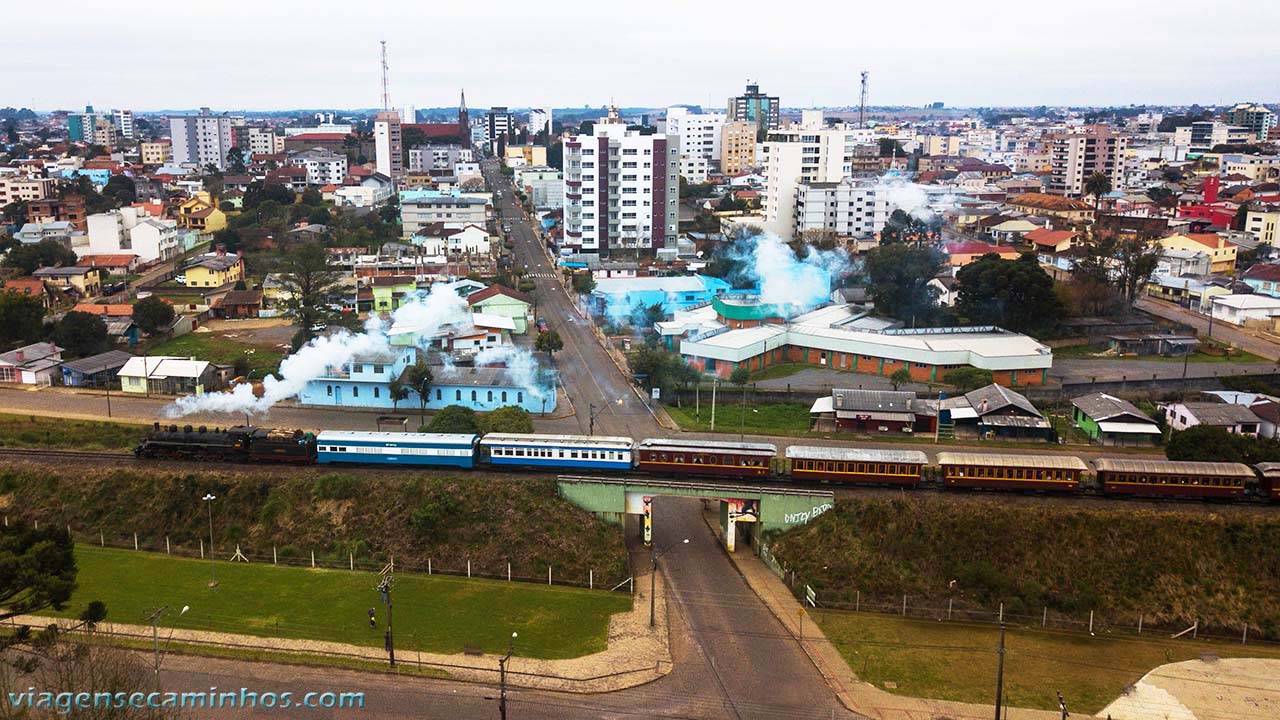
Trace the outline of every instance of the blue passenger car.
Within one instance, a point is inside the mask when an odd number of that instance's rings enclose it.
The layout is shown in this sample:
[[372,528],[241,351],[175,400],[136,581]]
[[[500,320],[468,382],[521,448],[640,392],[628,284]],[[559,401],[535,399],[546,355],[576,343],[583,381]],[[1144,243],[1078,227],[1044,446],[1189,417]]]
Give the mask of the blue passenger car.
[[489,433],[479,443],[489,451],[489,464],[496,466],[515,466],[554,469],[629,471],[632,467],[633,442],[631,438],[621,437],[531,434],[509,434]]
[[403,433],[347,431],[323,431],[317,438],[317,462],[321,464],[348,463],[473,468],[475,460],[475,448],[480,436],[472,434]]

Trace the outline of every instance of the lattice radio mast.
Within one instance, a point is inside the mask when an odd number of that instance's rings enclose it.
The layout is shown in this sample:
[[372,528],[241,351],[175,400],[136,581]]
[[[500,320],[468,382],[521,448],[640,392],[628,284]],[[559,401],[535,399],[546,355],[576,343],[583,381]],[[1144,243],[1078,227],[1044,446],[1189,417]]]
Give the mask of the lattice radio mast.
[[387,52],[386,48],[387,42],[385,40],[380,41],[381,49],[381,73],[382,95],[382,102],[384,111],[389,110],[390,106],[388,71]]
[[868,95],[868,83],[869,71],[864,70],[860,72],[861,78],[861,85],[858,126],[860,129],[865,128],[865,117]]

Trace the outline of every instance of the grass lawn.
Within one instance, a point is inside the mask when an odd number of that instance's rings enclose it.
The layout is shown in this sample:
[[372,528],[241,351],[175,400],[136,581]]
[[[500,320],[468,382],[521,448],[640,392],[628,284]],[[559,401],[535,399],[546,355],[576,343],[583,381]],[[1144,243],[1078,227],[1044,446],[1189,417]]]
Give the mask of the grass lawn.
[[[1185,362],[1182,357],[1169,357],[1157,355],[1149,356],[1126,356],[1120,357],[1102,354],[1101,349],[1085,345],[1053,349],[1054,359],[1079,359],[1151,361],[1179,363]],[[1230,356],[1214,355],[1197,351],[1188,358],[1189,363],[1267,363],[1271,361],[1244,350],[1234,350]]]
[[149,428],[143,425],[108,422],[87,421],[24,415],[0,414],[0,447],[15,447],[65,448],[83,450],[132,450],[141,440]]
[[[170,608],[192,607],[184,617],[171,612],[164,622],[170,626],[263,636],[324,640],[358,645],[382,647],[385,611],[375,587],[378,579],[375,573],[217,562],[218,588],[208,589],[210,563],[151,553],[77,545],[78,588],[64,615],[77,616],[91,600],[106,602],[109,621],[145,625],[146,609],[169,604]],[[629,609],[630,598],[622,594],[453,577],[397,574],[393,591],[396,648],[457,654],[470,645],[491,653],[504,652],[511,632],[519,632],[516,653],[531,658],[570,658],[606,649],[609,616]],[[366,611],[375,607],[380,630],[369,629]]]
[[277,370],[283,355],[281,350],[271,345],[258,345],[245,343],[220,333],[209,332],[205,333],[191,333],[166,340],[149,348],[148,353],[154,355],[188,356],[218,364],[231,365],[242,355],[248,355],[253,379],[260,380],[268,373]]
[[[1209,651],[1221,657],[1280,657],[1280,647],[1220,642],[1162,640],[1164,634],[1148,637],[1091,637],[1081,634],[1009,628],[1006,639],[1004,690],[1009,706],[1057,710],[1056,691],[1061,691],[1073,714],[1093,714],[1118,697],[1125,688],[1159,665],[1196,658]],[[993,703],[997,665],[998,627],[912,620],[885,615],[815,610],[812,615],[852,668],[863,679],[883,689],[885,681],[896,683],[895,694],[976,703]]]
[[[745,411],[741,402],[741,392],[723,388],[717,394],[715,431],[727,433],[740,433],[744,427],[747,434],[803,435],[809,431],[809,404],[785,403],[752,405],[749,395]],[[711,431],[711,395],[707,391],[703,396],[700,411],[687,402],[684,407],[665,406],[667,411],[683,430]]]

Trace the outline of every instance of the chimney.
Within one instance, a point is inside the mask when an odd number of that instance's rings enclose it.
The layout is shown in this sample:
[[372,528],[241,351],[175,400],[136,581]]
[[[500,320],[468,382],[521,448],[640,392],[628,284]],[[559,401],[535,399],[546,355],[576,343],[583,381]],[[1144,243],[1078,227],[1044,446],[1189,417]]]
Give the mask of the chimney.
[[980,405],[979,414],[985,414],[988,410],[989,405],[987,399],[983,399]]
[[20,363],[25,362],[25,351],[20,349],[15,351],[15,356],[16,360]]
[[1203,188],[1203,203],[1210,204],[1216,202],[1219,196],[1220,178],[1215,175],[1206,179]]
[[226,250],[224,244],[218,244],[216,247],[216,256],[222,257],[226,255]]

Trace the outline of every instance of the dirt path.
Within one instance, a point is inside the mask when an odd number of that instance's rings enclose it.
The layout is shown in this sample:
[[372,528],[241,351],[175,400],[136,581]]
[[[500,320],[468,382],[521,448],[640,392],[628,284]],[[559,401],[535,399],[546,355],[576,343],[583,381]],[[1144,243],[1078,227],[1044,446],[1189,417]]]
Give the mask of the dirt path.
[[1132,686],[1129,691],[1099,712],[1097,716],[1114,720],[1217,720],[1222,718],[1259,719],[1280,717],[1280,659],[1201,659],[1163,665],[1153,670]]

